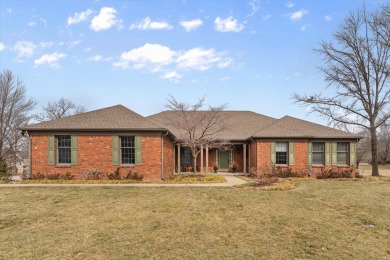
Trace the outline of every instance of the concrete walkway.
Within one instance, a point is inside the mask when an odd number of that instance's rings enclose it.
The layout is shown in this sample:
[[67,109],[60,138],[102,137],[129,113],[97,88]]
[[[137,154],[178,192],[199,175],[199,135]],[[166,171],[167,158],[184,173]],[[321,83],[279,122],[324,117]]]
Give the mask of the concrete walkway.
[[223,176],[228,182],[220,183],[205,183],[199,184],[201,183],[195,184],[175,184],[153,183],[135,183],[113,184],[21,184],[17,183],[11,184],[0,184],[0,187],[93,187],[97,186],[112,187],[110,186],[117,187],[157,187],[230,187],[246,183],[247,182],[234,176]]

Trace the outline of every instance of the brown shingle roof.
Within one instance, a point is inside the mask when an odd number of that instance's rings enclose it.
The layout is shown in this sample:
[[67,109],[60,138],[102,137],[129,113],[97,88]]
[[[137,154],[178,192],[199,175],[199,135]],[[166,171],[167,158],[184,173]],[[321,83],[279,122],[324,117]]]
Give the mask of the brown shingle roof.
[[[276,119],[266,116],[250,111],[221,111],[221,117],[224,121],[225,130],[212,137],[225,140],[245,140],[249,138],[260,129],[261,129],[268,125],[276,120]],[[170,130],[175,136],[180,137],[180,131],[174,127],[174,120],[178,119],[178,111],[164,111],[157,114],[152,115],[147,118],[156,124],[162,127]],[[199,111],[195,113],[201,114],[210,113],[210,111]]]
[[[114,106],[54,120],[24,127],[20,130],[35,131],[112,131],[118,130],[121,131],[129,130],[152,131],[164,131],[168,130],[175,136],[180,137],[181,133],[174,126],[174,122],[179,119],[178,115],[179,111],[165,111],[152,115],[148,117],[144,117],[121,105]],[[227,140],[246,140],[252,137],[257,138],[336,138],[357,139],[362,137],[332,128],[288,116],[278,119],[266,116],[250,111],[221,111],[221,117],[226,129],[212,137]],[[196,113],[202,116],[211,111],[198,111]]]
[[353,134],[318,124],[288,116],[285,116],[280,119],[267,126],[259,131],[252,136],[255,138],[332,138],[336,138],[343,139],[341,138],[351,139],[351,138],[355,139],[362,138],[359,135]]
[[36,131],[59,130],[82,130],[84,131],[89,130],[96,131],[119,130],[164,130],[144,117],[121,105],[117,105],[115,106],[109,107],[84,113],[72,116],[62,118],[46,122],[36,124],[24,127],[20,130]]

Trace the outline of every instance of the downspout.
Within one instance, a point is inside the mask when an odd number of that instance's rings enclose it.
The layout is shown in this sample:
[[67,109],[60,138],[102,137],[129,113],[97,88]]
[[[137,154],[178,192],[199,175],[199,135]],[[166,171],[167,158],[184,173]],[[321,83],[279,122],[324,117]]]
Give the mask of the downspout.
[[164,180],[164,152],[163,154],[164,150],[163,148],[164,142],[163,138],[169,134],[168,130],[166,133],[167,134],[162,134],[161,137],[161,179]]

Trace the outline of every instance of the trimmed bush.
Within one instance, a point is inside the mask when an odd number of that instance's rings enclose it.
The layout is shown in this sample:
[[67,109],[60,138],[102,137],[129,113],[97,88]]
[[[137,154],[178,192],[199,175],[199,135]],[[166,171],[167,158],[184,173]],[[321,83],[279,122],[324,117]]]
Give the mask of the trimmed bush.
[[142,181],[144,176],[141,174],[140,174],[137,172],[132,173],[130,170],[125,177],[124,175],[124,179],[129,180],[133,180]]
[[59,179],[62,180],[73,180],[74,178],[74,174],[73,176],[70,172],[66,172],[68,173],[62,174],[60,175]]
[[58,180],[60,179],[60,175],[59,173],[56,173],[52,174],[47,174],[43,176],[47,178],[45,179],[52,180]]
[[35,173],[31,174],[31,179],[34,180],[41,180],[45,179],[45,174],[43,174],[39,172],[37,173]]
[[81,178],[85,180],[102,180],[104,175],[102,170],[93,168],[88,168],[90,169],[85,169],[81,174]]
[[283,178],[292,178],[290,177],[298,178],[302,178],[307,176],[306,172],[304,171],[293,171],[291,168],[283,169],[281,167],[277,167],[275,171],[275,175],[278,177]]
[[331,169],[328,170],[322,169],[320,174],[319,172],[316,177],[318,179],[326,179],[343,178],[352,178],[352,170],[341,170],[343,171]]
[[107,176],[109,180],[119,180],[121,179],[120,172],[120,168],[118,167],[114,173],[108,173]]

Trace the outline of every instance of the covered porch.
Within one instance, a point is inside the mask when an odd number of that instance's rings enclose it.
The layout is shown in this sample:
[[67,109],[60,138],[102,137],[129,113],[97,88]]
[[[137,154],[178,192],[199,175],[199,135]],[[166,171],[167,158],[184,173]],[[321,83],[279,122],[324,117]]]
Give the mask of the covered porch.
[[[196,161],[196,172],[203,173],[214,173],[214,166],[218,166],[218,173],[222,174],[241,175],[245,175],[249,172],[250,166],[250,144],[246,143],[233,143],[232,148],[228,149],[220,149],[210,148],[206,146],[202,147]],[[194,164],[191,152],[189,148],[180,146],[178,143],[175,148],[175,173],[190,172],[194,172],[193,168]],[[235,174],[233,171],[233,166],[235,166]]]

